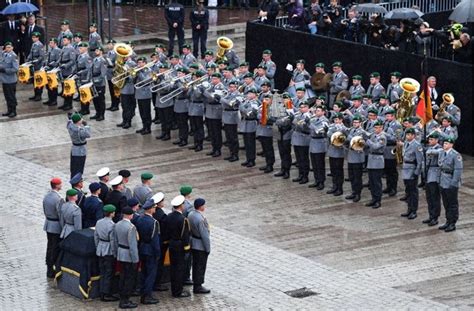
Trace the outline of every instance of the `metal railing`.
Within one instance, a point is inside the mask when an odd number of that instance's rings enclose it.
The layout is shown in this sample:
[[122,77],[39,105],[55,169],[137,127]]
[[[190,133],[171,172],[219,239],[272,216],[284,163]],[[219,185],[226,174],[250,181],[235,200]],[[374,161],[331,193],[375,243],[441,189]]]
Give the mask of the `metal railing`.
[[397,0],[381,3],[378,4],[384,7],[388,11],[399,8],[411,8],[416,6],[421,11],[424,13],[428,13],[439,12],[444,11],[451,10],[462,0]]

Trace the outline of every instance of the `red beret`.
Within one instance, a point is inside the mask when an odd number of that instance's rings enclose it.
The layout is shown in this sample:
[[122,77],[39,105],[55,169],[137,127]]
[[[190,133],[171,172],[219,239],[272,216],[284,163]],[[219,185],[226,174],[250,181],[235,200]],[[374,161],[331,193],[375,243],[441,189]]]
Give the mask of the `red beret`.
[[62,183],[62,181],[59,177],[55,177],[51,179],[50,183],[53,184],[57,185]]

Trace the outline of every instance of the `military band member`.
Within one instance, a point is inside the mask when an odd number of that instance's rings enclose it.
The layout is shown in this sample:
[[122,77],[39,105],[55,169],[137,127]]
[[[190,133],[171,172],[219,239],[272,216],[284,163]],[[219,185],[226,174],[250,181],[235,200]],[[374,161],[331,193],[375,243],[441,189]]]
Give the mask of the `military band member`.
[[104,202],[106,198],[109,191],[110,191],[108,186],[107,185],[110,179],[110,169],[107,167],[103,167],[96,172],[96,176],[98,177],[100,186],[101,186],[101,191],[99,195],[99,198]]
[[274,120],[270,115],[272,104],[272,95],[266,94],[259,108],[258,119],[258,123],[256,133],[256,138],[260,141],[265,159],[266,165],[258,168],[265,173],[269,173],[273,171],[273,167],[275,160],[274,150],[273,145],[273,128]]
[[[61,69],[61,76],[65,79],[71,76],[75,73],[76,69],[76,62],[77,54],[75,48],[71,44],[72,37],[70,35],[66,35],[63,39],[63,47],[61,51],[60,60],[60,64],[59,68]],[[63,105],[58,107],[58,109],[69,110],[73,108],[72,104],[73,98],[72,94],[69,96],[63,95],[64,101]],[[64,83],[62,87],[64,93]]]
[[202,62],[202,66],[203,68],[207,68],[209,64],[215,64],[214,56],[214,52],[211,50],[206,50],[204,54],[204,58]]
[[[461,111],[459,107],[452,103],[450,105],[449,103],[445,109],[445,113],[440,117],[448,116],[451,117],[451,126],[456,127],[456,128],[460,125],[461,119]],[[454,101],[454,98],[451,100]],[[447,95],[443,95],[443,97],[445,96]]]
[[377,109],[378,118],[383,121],[384,121],[385,117],[385,113],[388,111],[392,111],[390,110],[394,109],[390,106],[388,96],[385,94],[381,94],[379,98]]
[[239,79],[240,84],[243,84],[244,82],[245,77],[249,72],[249,63],[244,61],[245,62],[240,63],[238,69],[238,74],[237,78]]
[[306,102],[307,99],[306,94],[306,89],[303,87],[300,87],[296,88],[296,94],[292,99],[292,100],[294,107],[299,107],[300,103],[305,102]]
[[[178,129],[178,139],[172,143],[181,147],[188,145],[189,127],[188,122],[189,114],[188,116],[189,106],[189,100],[187,95],[185,91],[184,91],[174,99],[174,112]],[[185,67],[177,69],[177,77],[181,79],[176,82],[177,88],[184,88],[185,84],[189,82],[188,77],[189,71]]]
[[[343,109],[344,105],[341,101],[337,101],[333,103],[332,111],[331,109],[327,114],[328,119],[331,120],[332,120],[335,115],[341,113],[341,114],[343,113]],[[344,122],[344,113],[342,116]]]
[[[31,48],[27,57],[26,61],[32,63],[33,72],[39,71],[43,66],[45,58],[44,52],[44,48],[43,44],[40,40],[41,33],[37,32],[33,32],[31,35],[32,43]],[[37,101],[41,101],[41,96],[43,91],[43,87],[34,87],[34,96],[29,98],[29,100]]]
[[133,193],[132,190],[126,185],[129,183],[129,179],[131,175],[131,173],[130,171],[126,169],[123,169],[119,171],[118,174],[119,175],[123,177],[122,184],[123,182],[123,188],[124,188],[122,192],[128,200],[132,198],[133,197]]
[[349,88],[349,91],[351,95],[351,98],[355,96],[356,95],[362,96],[366,91],[362,84],[361,85],[362,77],[361,75],[355,75],[353,76],[352,77],[352,84]]
[[339,93],[340,92],[344,90],[347,90],[348,86],[349,77],[343,72],[342,67],[342,63],[338,61],[337,61],[332,64],[333,75],[332,73],[332,81],[329,83],[330,87],[329,94],[330,92],[329,103],[329,108],[331,108],[335,101],[336,97]]
[[398,178],[399,176],[397,168],[397,161],[393,153],[394,147],[396,149],[397,141],[402,139],[403,133],[403,128],[401,124],[396,120],[396,111],[392,109],[385,112],[384,131],[386,136],[387,142],[386,146],[384,150],[384,171],[386,178],[386,187],[383,191],[383,193],[387,193],[391,197],[396,195],[398,186]]
[[197,62],[196,58],[191,51],[191,46],[188,44],[184,44],[182,48],[181,61],[182,66],[188,69],[190,65],[196,62]]
[[343,144],[339,146],[333,142],[333,138],[332,135],[339,132],[346,136],[348,129],[344,126],[343,121],[343,117],[342,113],[338,112],[333,115],[333,124],[330,125],[328,129],[327,135],[329,142],[327,153],[329,158],[330,170],[332,177],[332,186],[331,190],[327,191],[327,194],[332,194],[335,196],[339,196],[343,194],[344,170],[344,160],[345,154]]
[[[150,57],[152,62],[155,64],[151,66],[150,69],[153,74],[157,74],[160,70],[160,66],[163,64],[160,59],[159,55],[155,52],[156,53],[152,53]],[[151,100],[154,111],[155,112],[154,117],[152,120],[152,123],[158,124],[160,123],[159,114],[158,108],[155,105],[158,94],[157,92],[152,92],[152,100]],[[167,62],[167,57],[163,53],[164,57],[164,61]]]
[[[293,104],[290,97],[289,93],[283,93],[282,96],[286,110],[287,108],[286,114],[278,118],[275,123],[278,129],[279,135],[277,136],[278,148],[280,156],[281,162],[281,166],[280,171],[273,175],[276,177],[281,177],[284,179],[288,179],[290,175],[289,173],[291,168],[292,161],[291,152],[292,123],[292,119],[291,118],[294,111]],[[290,115],[289,111],[291,111],[291,117]]]
[[364,205],[371,207],[375,209],[381,207],[382,191],[382,178],[384,166],[384,150],[386,146],[387,142],[386,136],[383,131],[383,122],[379,120],[374,124],[374,131],[366,142],[369,151],[368,158],[367,166],[369,178],[369,185],[372,198],[370,202]]
[[45,216],[45,220],[43,228],[47,235],[47,247],[46,254],[47,276],[49,278],[54,278],[55,272],[55,266],[60,250],[59,244],[60,240],[60,236],[62,229],[59,217],[60,209],[64,201],[64,200],[59,193],[62,187],[62,182],[60,178],[52,178],[50,182],[51,189],[45,196],[43,200],[43,211]]
[[77,197],[76,204],[81,208],[81,212],[83,208],[86,196],[86,193],[82,190],[84,186],[83,181],[82,173],[79,172],[73,176],[70,180],[69,182],[72,188],[76,190],[77,192]]
[[264,65],[266,68],[265,74],[266,78],[270,81],[271,85],[271,89],[273,89],[275,84],[274,79],[274,78],[276,71],[276,65],[271,58],[272,54],[271,50],[267,49],[262,52],[262,60],[260,64]]
[[91,117],[91,119],[95,119],[97,121],[103,121],[105,118],[105,111],[106,107],[105,100],[106,80],[107,76],[107,62],[103,56],[104,49],[100,45],[95,51],[95,57],[92,62],[90,69],[90,78],[96,91],[97,97],[96,95],[93,99],[94,106],[96,111],[96,115]]
[[118,247],[115,234],[115,223],[111,220],[115,215],[116,206],[110,205],[106,205],[100,210],[105,214],[103,218],[97,221],[94,232],[94,240],[96,248],[96,253],[99,262],[100,280],[100,297],[101,301],[109,302],[118,300],[118,298],[112,295],[112,282],[115,270],[115,259],[117,252],[117,247]]
[[222,81],[224,85],[226,88],[228,87],[230,82],[235,80],[235,77],[233,73],[234,68],[232,66],[228,66],[224,68],[222,72],[223,76],[223,80]]
[[244,94],[246,94],[250,88],[251,89],[254,88],[258,91],[254,81],[254,74],[249,72],[247,72],[243,77],[243,82],[241,86],[239,87],[239,91]]
[[310,77],[309,73],[305,70],[305,60],[301,59],[296,61],[296,67],[293,71],[292,73],[292,77],[289,83],[288,89],[288,93],[293,97],[295,96],[296,90],[296,89],[300,87],[304,87],[306,89],[305,90],[311,86],[310,81]]
[[400,85],[399,82],[402,75],[400,72],[396,71],[390,74],[391,78],[391,82],[387,87],[387,95],[389,100],[392,105],[398,102],[400,98],[403,93],[403,90]]
[[63,38],[67,35],[73,36],[73,34],[70,29],[70,21],[66,19],[61,22],[61,30],[57,38],[58,46],[60,48],[62,48]]
[[[127,129],[131,127],[131,123],[135,112],[136,106],[136,102],[134,82],[134,77],[128,76],[125,80],[124,85],[120,92],[120,101],[122,105],[122,122],[116,125],[118,127],[122,127],[123,129]],[[131,57],[125,60],[125,65],[129,68],[135,68],[137,64]]]
[[76,230],[81,230],[82,226],[81,209],[76,205],[77,197],[77,190],[73,189],[69,189],[66,193],[66,202],[61,205],[59,213],[60,218],[59,219],[60,225],[62,229],[60,236],[61,239],[65,239],[71,233]]
[[439,134],[438,132],[432,132],[428,137],[428,146],[425,157],[425,161],[426,181],[425,191],[428,208],[429,217],[423,221],[424,224],[428,224],[428,226],[434,226],[438,224],[438,217],[440,216],[441,206],[441,201],[439,183],[440,170],[438,162],[440,152],[443,152],[443,148],[438,144]]
[[[151,134],[151,125],[152,121],[151,114],[151,107],[152,93],[149,85],[140,88],[136,88],[135,93],[135,97],[137,101],[138,106],[141,120],[142,120],[142,128],[135,132],[144,135]],[[141,69],[137,74],[135,78],[135,84],[150,78],[151,69]],[[146,57],[139,57],[137,60],[137,68],[143,68],[146,64]]]
[[98,220],[104,217],[103,209],[104,205],[102,201],[99,197],[100,191],[100,185],[98,182],[94,182],[89,185],[89,189],[92,195],[84,199],[84,203],[82,209],[82,220],[83,228],[95,227]]
[[153,177],[154,177],[152,173],[146,172],[141,174],[141,185],[137,185],[134,189],[133,194],[134,192],[134,197],[139,201],[141,206],[150,198],[154,195],[153,194],[151,188],[152,181]]
[[315,188],[318,190],[323,190],[326,177],[325,158],[328,146],[327,139],[327,133],[329,126],[329,120],[325,117],[326,107],[323,105],[313,107],[314,111],[314,116],[311,120],[310,125],[310,133],[311,139],[309,149],[313,172],[315,180],[313,184],[309,185],[310,188]]
[[456,140],[458,137],[458,133],[457,128],[452,126],[452,117],[448,115],[449,116],[444,116],[442,119],[441,126],[436,130],[439,132],[440,136],[440,142],[443,143],[446,139],[451,137],[452,138]]
[[123,219],[115,224],[115,239],[117,243],[117,260],[120,264],[122,270],[120,274],[119,289],[120,299],[119,308],[136,308],[137,304],[129,300],[133,292],[134,292],[136,283],[139,258],[138,249],[138,234],[135,226],[131,222],[133,215],[133,210],[129,207],[122,209]]
[[293,125],[293,131],[291,140],[295,153],[296,159],[298,166],[298,177],[291,180],[294,182],[299,182],[299,184],[304,184],[308,183],[309,165],[309,147],[311,138],[310,137],[310,127],[309,127],[311,116],[308,103],[306,101],[299,103],[299,111],[294,114]]
[[222,106],[219,102],[220,96],[219,92],[223,91],[225,88],[221,81],[222,77],[221,73],[216,73],[212,75],[211,82],[211,86],[209,89],[205,89],[203,93],[205,100],[205,116],[208,122],[208,133],[211,140],[212,150],[206,154],[213,157],[218,157],[221,155],[222,141]]
[[1,53],[0,62],[0,80],[2,84],[2,88],[7,106],[7,112],[3,113],[2,112],[2,116],[9,116],[7,117],[12,118],[17,115],[16,110],[17,103],[16,96],[16,87],[18,78],[17,73],[19,69],[19,66],[16,54],[13,51],[13,44],[10,42],[6,42],[4,45],[4,52]]
[[226,141],[229,149],[230,155],[223,159],[230,162],[234,162],[240,160],[238,155],[239,151],[238,129],[239,119],[239,106],[243,100],[240,93],[237,91],[238,82],[235,78],[234,80],[230,81],[228,87],[228,94],[220,99],[220,102],[222,105],[223,110],[222,115],[222,119]]
[[265,83],[270,83],[270,81],[266,76],[266,71],[267,69],[265,65],[261,64],[256,68],[256,74],[254,78],[254,82],[256,87],[259,92],[261,91],[261,86]]
[[87,154],[87,150],[86,146],[87,142],[87,138],[91,138],[91,129],[82,118],[82,116],[78,113],[74,113],[71,117],[67,124],[67,128],[70,136],[72,144],[70,158],[70,172],[71,178],[79,172],[83,174]]
[[246,156],[246,161],[242,162],[241,165],[247,167],[251,167],[255,166],[256,152],[256,136],[257,124],[258,108],[259,104],[257,98],[256,100],[257,90],[254,88],[250,88],[247,92],[245,101],[241,104],[239,108],[242,118],[239,127],[240,132],[243,133],[243,138]]
[[461,183],[461,177],[463,169],[463,160],[461,155],[455,150],[453,148],[455,141],[453,138],[447,138],[443,144],[443,151],[439,153],[438,165],[440,169],[439,182],[441,196],[446,215],[446,223],[438,228],[445,231],[450,232],[456,230],[456,226],[455,225],[459,217],[458,191]]
[[[58,46],[58,39],[52,37],[49,41],[49,49],[44,63],[45,67],[45,71],[49,71],[55,68],[59,67],[59,65],[61,50]],[[49,83],[47,88],[48,96],[48,100],[45,102],[43,102],[44,105],[53,106],[57,105],[58,90],[57,85],[54,89],[50,89]]]
[[373,103],[377,103],[380,97],[380,95],[385,94],[385,89],[380,83],[380,73],[376,72],[372,72],[370,75],[370,84],[367,90],[367,94],[368,94],[372,96],[372,101]]
[[260,102],[262,102],[264,97],[268,96],[272,96],[273,95],[271,91],[271,85],[269,81],[264,81],[260,87],[260,92],[258,96],[259,103]]
[[116,41],[112,39],[107,42],[107,52],[105,57],[107,61],[107,82],[109,90],[111,101],[111,106],[106,110],[115,111],[119,110],[120,99],[120,95],[117,96],[116,88],[112,82],[113,75],[116,58],[116,54],[114,50],[114,45]]
[[355,115],[352,120],[352,127],[349,131],[346,139],[345,146],[347,149],[347,154],[348,170],[349,180],[351,184],[351,194],[344,199],[351,200],[354,202],[359,202],[361,198],[362,185],[362,178],[363,168],[365,160],[365,154],[363,148],[357,148],[357,146],[354,146],[352,140],[355,137],[360,136],[365,141],[369,138],[366,132],[361,128],[362,121],[362,117],[359,115]]
[[127,199],[123,192],[123,177],[119,175],[109,181],[112,187],[112,191],[108,191],[108,193],[104,201],[104,204],[113,204],[116,208],[115,215],[113,219],[115,223],[116,222],[120,221],[122,217],[122,211],[127,205]]
[[96,23],[92,23],[89,27],[89,41],[88,39],[89,47],[89,54],[92,59],[95,55],[95,51],[98,47],[102,46],[102,40],[100,35],[97,31],[97,25]]
[[[72,45],[73,47],[76,51],[78,54],[78,46],[81,42],[82,43],[83,36],[82,33],[78,32],[74,34],[73,39]],[[65,45],[63,43],[63,49]],[[65,35],[63,38],[66,37]]]
[[[204,120],[203,122],[204,114],[204,97],[203,95],[204,87],[199,85],[193,85],[188,91],[188,95],[190,100],[188,113],[190,120],[191,127],[194,131],[194,145],[188,148],[191,150],[195,150],[195,152],[203,151],[204,131]],[[194,81],[200,79],[205,76],[205,72],[201,70],[197,70],[192,76]]]
[[[173,109],[174,102],[173,98],[166,100],[160,100],[165,96],[166,96],[173,91],[173,86],[169,82],[166,87],[161,90],[156,102],[155,105],[158,108],[161,126],[161,135],[155,138],[165,141],[171,139],[171,132],[172,124],[174,116],[174,107]],[[170,69],[168,64],[165,63],[160,66],[159,72],[162,73],[167,71]],[[165,77],[162,75],[157,82],[158,83],[165,81]]]
[[369,108],[367,112],[367,119],[365,123],[364,124],[364,129],[369,132],[373,132],[374,130],[375,123],[378,121],[382,121],[383,122],[382,120],[379,120],[378,112],[376,108],[372,107],[373,108]]
[[166,54],[165,55],[166,49],[166,47],[162,44],[161,43],[155,45],[155,53],[158,58],[160,63],[164,63],[168,61],[168,58]]
[[363,118],[367,117],[367,111],[363,104],[362,103],[362,96],[360,95],[354,95],[349,102],[350,106],[343,112],[345,120],[348,124],[352,124],[352,120],[354,115],[358,115]]

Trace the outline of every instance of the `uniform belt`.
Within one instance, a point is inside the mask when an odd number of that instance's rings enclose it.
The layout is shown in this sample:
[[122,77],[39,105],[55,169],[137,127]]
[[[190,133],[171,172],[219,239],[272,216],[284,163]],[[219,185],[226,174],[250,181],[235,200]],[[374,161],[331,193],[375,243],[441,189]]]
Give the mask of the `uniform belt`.
[[224,111],[238,111],[238,109],[224,109]]
[[87,142],[83,142],[85,143],[73,143],[74,146],[82,146],[87,144]]
[[118,247],[125,249],[130,249],[130,247],[125,245],[119,244],[118,243]]
[[257,120],[257,118],[245,118],[246,121],[253,121]]
[[452,175],[454,172],[453,170],[446,170],[442,169],[441,171],[444,173]]
[[192,101],[192,103],[203,103],[203,101]]
[[192,233],[192,237],[196,239],[200,239],[202,238],[197,236],[193,234]]
[[439,167],[439,165],[428,165],[429,168],[433,167],[434,168],[435,167]]
[[59,219],[57,218],[45,217],[48,219],[46,220],[53,221],[59,221]]
[[61,60],[60,64],[61,63],[62,64],[67,63],[71,60],[63,61]]
[[372,152],[369,154],[376,155],[384,155],[384,153],[380,153]]
[[417,162],[415,161],[403,161],[404,163],[409,164],[417,164]]
[[106,242],[110,242],[110,240],[106,239],[99,238],[100,241]]
[[396,143],[387,143],[387,146],[396,146]]
[[310,137],[313,139],[326,139],[326,136],[321,136],[320,137],[316,136],[312,137],[314,136]]
[[72,225],[73,227],[74,223],[70,223],[66,222],[67,225]]

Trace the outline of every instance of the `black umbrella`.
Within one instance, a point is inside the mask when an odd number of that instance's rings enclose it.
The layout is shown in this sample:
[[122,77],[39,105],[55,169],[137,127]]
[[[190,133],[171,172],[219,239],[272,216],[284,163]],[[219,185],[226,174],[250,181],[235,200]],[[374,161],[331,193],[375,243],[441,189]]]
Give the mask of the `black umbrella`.
[[383,7],[377,4],[371,3],[365,3],[363,4],[359,4],[356,6],[356,10],[357,12],[366,13],[374,13],[383,14],[387,13],[387,10]]
[[391,11],[387,13],[384,17],[386,19],[390,19],[409,20],[414,20],[424,15],[424,13],[419,10],[410,8],[399,8]]
[[453,20],[459,23],[463,23],[474,22],[474,5],[473,0],[463,0],[455,7],[453,11],[449,17],[449,20]]

